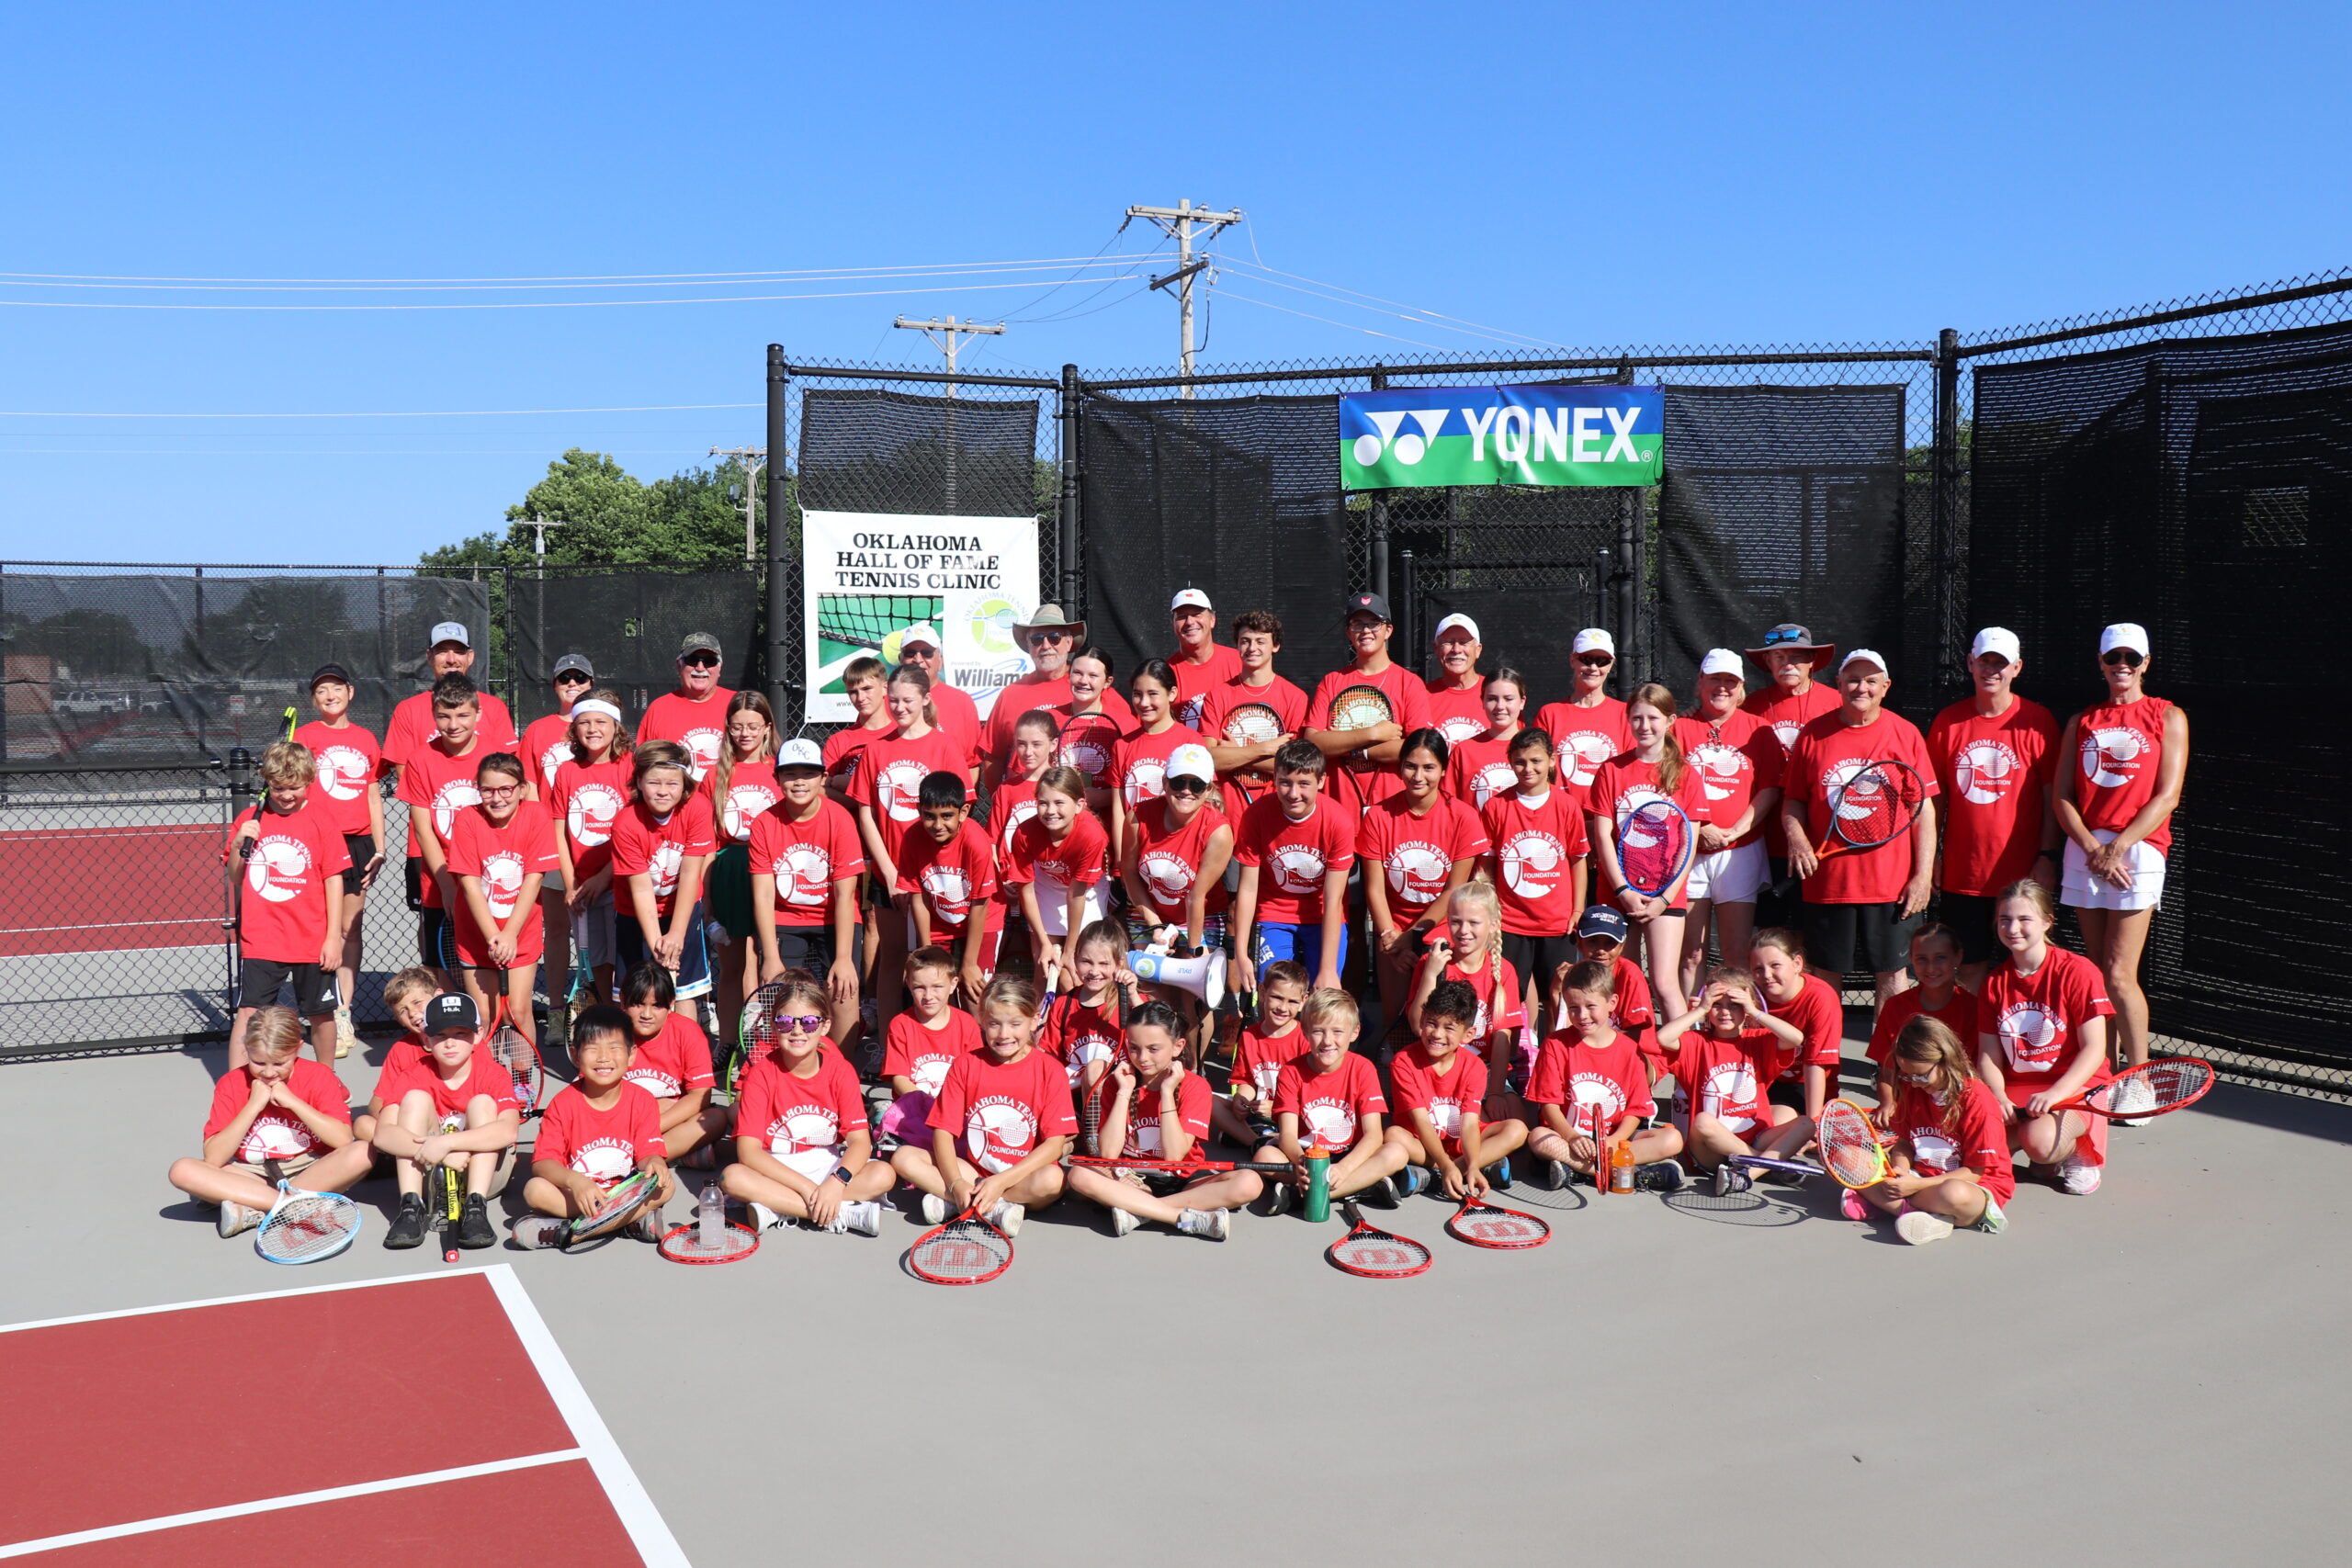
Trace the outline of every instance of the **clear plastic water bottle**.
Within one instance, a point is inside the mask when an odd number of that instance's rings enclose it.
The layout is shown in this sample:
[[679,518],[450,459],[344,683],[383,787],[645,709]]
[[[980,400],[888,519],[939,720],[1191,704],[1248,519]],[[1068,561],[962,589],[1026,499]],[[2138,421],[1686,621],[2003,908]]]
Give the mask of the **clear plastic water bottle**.
[[700,1190],[697,1221],[697,1245],[701,1249],[717,1251],[724,1242],[726,1201],[724,1192],[716,1179],[712,1179]]

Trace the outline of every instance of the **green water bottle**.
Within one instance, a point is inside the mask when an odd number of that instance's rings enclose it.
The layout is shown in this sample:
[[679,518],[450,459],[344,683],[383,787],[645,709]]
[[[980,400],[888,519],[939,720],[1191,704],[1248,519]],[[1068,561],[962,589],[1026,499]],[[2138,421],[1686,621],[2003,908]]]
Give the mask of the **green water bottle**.
[[1315,1223],[1327,1222],[1330,1217],[1329,1167],[1329,1151],[1318,1144],[1310,1146],[1306,1152],[1309,1175],[1309,1184],[1305,1205],[1305,1219]]

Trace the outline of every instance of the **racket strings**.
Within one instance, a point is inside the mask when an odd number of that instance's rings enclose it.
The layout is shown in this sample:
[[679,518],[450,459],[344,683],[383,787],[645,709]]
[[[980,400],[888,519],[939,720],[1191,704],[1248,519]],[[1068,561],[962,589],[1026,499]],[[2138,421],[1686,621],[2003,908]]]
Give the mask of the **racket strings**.
[[2201,1098],[2216,1080],[2211,1066],[2197,1058],[2161,1058],[2122,1073],[2084,1097],[2086,1106],[2103,1113],[2134,1116],[2149,1115],[2177,1109]]
[[1011,1242],[993,1227],[972,1218],[954,1221],[917,1243],[909,1257],[910,1266],[918,1273],[933,1280],[950,1282],[976,1282],[991,1277],[1011,1262]]
[[1346,1268],[1366,1274],[1392,1274],[1414,1271],[1430,1262],[1430,1254],[1420,1244],[1383,1232],[1374,1231],[1351,1235],[1334,1245],[1331,1255],[1334,1261]]
[[1878,1180],[1884,1171],[1883,1152],[1878,1138],[1862,1115],[1848,1102],[1837,1100],[1825,1109],[1816,1134],[1822,1164],[1844,1185],[1851,1187],[1868,1186]]
[[1462,1239],[1480,1245],[1499,1247],[1521,1247],[1535,1245],[1550,1236],[1549,1227],[1532,1216],[1497,1207],[1484,1205],[1466,1209],[1449,1223],[1449,1229]]
[[265,1255],[284,1260],[298,1261],[326,1256],[342,1249],[359,1227],[360,1214],[356,1203],[327,1194],[299,1196],[281,1204],[267,1218],[255,1245]]

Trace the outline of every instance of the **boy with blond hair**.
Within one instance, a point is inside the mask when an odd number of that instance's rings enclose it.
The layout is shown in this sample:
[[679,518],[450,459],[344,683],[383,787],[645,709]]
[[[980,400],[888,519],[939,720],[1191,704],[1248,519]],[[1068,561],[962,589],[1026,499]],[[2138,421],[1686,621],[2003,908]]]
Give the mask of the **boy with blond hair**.
[[296,1010],[310,1022],[314,1053],[322,1063],[334,1059],[336,973],[343,958],[343,874],[351,864],[344,837],[325,811],[309,800],[317,768],[311,751],[297,742],[281,741],[269,746],[259,764],[264,797],[234,822],[222,856],[235,911],[240,959],[237,1008],[229,1041],[228,1062],[232,1070],[245,1065],[243,1038],[254,1010],[277,1003],[282,988],[291,984]]

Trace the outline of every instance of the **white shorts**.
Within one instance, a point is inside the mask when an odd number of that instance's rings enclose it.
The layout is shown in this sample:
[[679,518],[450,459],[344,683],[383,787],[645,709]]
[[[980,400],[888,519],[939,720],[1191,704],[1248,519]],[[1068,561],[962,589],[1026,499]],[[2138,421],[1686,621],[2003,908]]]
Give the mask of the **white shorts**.
[[1761,839],[1747,844],[1693,856],[1686,884],[1686,897],[1690,900],[1708,899],[1718,904],[1754,903],[1769,877],[1769,864]]
[[774,1149],[772,1145],[772,1153],[781,1165],[809,1180],[820,1183],[832,1174],[842,1163],[838,1150],[820,1149],[787,1152]]
[[[2070,908],[2132,911],[2160,908],[2166,864],[2165,855],[2144,840],[2132,846],[2124,857],[2133,877],[2133,886],[2128,891],[2087,872],[2087,856],[2071,839],[2065,845],[2061,882],[2060,903]],[[2113,841],[2115,831],[2094,829],[2094,835],[2102,844]]]
[[1107,917],[1109,906],[1108,883],[1099,881],[1090,886],[1074,908],[1069,905],[1069,886],[1040,875],[1035,882],[1037,900],[1046,936],[1058,937],[1069,935],[1070,919],[1076,919],[1079,930]]

